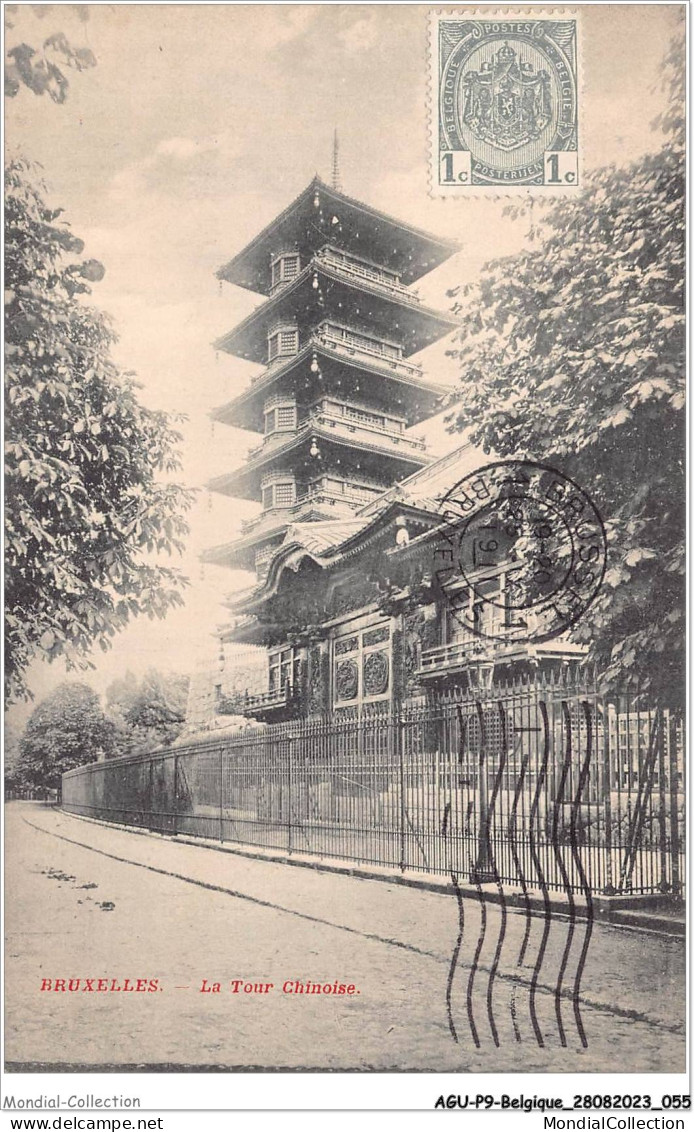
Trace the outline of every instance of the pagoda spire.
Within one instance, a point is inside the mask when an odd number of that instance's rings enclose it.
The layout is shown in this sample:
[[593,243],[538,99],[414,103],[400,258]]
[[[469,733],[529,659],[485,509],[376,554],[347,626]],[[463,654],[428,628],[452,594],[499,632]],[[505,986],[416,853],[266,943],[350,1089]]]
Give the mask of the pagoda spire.
[[333,144],[332,177],[332,187],[339,191],[342,189],[339,164],[339,141],[337,128],[334,129]]

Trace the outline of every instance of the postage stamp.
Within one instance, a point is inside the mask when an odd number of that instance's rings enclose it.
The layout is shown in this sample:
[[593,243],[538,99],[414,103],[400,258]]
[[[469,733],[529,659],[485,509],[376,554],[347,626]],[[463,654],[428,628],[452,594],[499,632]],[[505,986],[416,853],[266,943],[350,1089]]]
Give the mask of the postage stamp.
[[580,186],[579,104],[577,20],[574,13],[557,12],[526,15],[510,10],[468,16],[439,12],[432,16],[430,48],[430,89],[431,189],[435,196],[465,196],[477,190],[501,191],[536,188],[567,192]]
[[435,550],[437,579],[449,598],[453,614],[471,634],[494,639],[539,643],[561,635],[582,617],[599,592],[606,566],[607,554],[606,533],[600,514],[587,493],[567,476],[543,464],[515,460],[491,464],[464,477],[442,500],[441,508],[446,525]]

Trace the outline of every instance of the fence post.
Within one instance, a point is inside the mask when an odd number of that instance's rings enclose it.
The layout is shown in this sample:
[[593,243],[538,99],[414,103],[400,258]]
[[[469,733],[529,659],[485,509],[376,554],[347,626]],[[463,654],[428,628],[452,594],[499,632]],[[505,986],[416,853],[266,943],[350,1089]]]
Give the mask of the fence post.
[[148,827],[152,830],[155,828],[153,823],[154,819],[153,802],[153,796],[154,792],[153,787],[153,758],[150,756],[149,763],[148,790],[147,810],[148,812]]
[[223,750],[220,745],[219,756],[219,835],[220,843],[223,843],[224,839],[223,834]]
[[656,711],[659,717],[658,734],[658,781],[659,789],[658,812],[658,819],[660,850],[660,891],[664,893],[670,891],[671,887],[668,877],[667,828],[666,811],[665,750],[666,738],[665,734],[666,714],[658,705]]
[[678,734],[677,717],[674,712],[668,712],[668,724],[667,728],[669,751],[670,824],[670,843],[672,890],[673,895],[681,896],[681,882],[679,857],[680,847],[678,801]]
[[478,762],[478,777],[479,817],[478,840],[474,870],[470,878],[472,882],[484,883],[495,879],[490,858],[490,824],[488,785],[488,769],[486,725],[481,701],[476,700],[476,708],[478,719],[480,752]]
[[175,837],[178,833],[178,806],[179,784],[179,756],[175,753],[174,758],[173,793],[173,834]]
[[287,782],[288,806],[287,852],[290,856],[292,852],[292,819],[293,799],[292,794],[293,788],[292,765],[292,747],[293,741],[291,737],[287,738]]
[[[618,733],[619,699],[613,702],[605,697],[602,701],[603,734],[602,789],[600,801],[603,807],[605,852],[605,883],[602,891],[607,895],[616,894],[617,890],[615,886],[612,839],[612,783],[613,765],[617,765],[617,774],[619,774],[619,742]],[[596,725],[596,745],[599,740]]]
[[400,830],[400,869],[404,872],[407,864],[406,841],[406,818],[407,814],[406,799],[406,779],[403,752],[402,731],[403,723],[399,697],[394,697],[392,703],[391,727],[393,752],[398,766],[400,802],[399,810]]

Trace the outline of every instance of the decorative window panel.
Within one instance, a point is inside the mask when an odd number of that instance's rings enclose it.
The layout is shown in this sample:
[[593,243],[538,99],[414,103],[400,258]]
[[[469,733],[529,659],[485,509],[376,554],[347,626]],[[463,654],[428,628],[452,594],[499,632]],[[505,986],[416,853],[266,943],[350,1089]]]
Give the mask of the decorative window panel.
[[274,485],[275,499],[275,506],[281,506],[291,504],[295,501],[295,484],[291,482],[289,483],[279,483]]
[[295,689],[298,685],[301,662],[298,649],[291,647],[287,647],[280,649],[273,650],[268,654],[269,664],[269,691],[283,691],[288,685]]
[[507,761],[507,772],[509,785],[515,785],[515,776],[521,770],[516,749],[516,735],[514,731],[514,710],[503,709],[503,720],[500,710],[496,707],[482,709],[482,720],[476,710],[463,708],[460,717],[460,755],[459,764],[463,772],[472,775],[479,773],[479,763],[480,755],[484,750],[488,779],[490,786],[497,771],[499,758],[504,754]]
[[390,630],[389,626],[385,625],[374,629],[364,632],[362,636],[362,640],[364,647],[371,645],[377,644],[389,639],[390,635]]
[[271,361],[280,356],[292,356],[298,353],[299,346],[298,329],[289,327],[276,330],[268,336],[268,361]]
[[499,605],[488,602],[476,602],[473,608],[474,623],[476,631],[483,635],[496,635],[502,632],[507,627],[505,612]]
[[447,639],[450,644],[470,639],[471,633],[461,622],[466,622],[474,627],[475,633],[490,636],[503,637],[505,631],[519,624],[520,612],[510,608],[511,592],[505,585],[504,575],[498,575],[491,578],[477,580],[473,591],[462,590],[455,594],[447,615]]
[[365,629],[335,641],[333,648],[334,659],[333,674],[333,701],[335,705],[343,704],[364,705],[384,699],[390,694],[391,664],[390,626],[386,624]]
[[292,405],[290,406],[281,406],[276,409],[276,429],[294,429],[296,426],[296,407]]
[[300,268],[300,262],[298,254],[287,254],[276,259],[271,266],[271,285],[273,289],[282,283],[288,282],[295,278],[299,274]]
[[376,651],[365,654],[363,659],[362,672],[362,683],[364,696],[369,697],[380,696],[388,691],[390,671],[390,660],[388,652]]
[[357,699],[359,688],[359,670],[356,661],[352,659],[344,659],[337,664],[335,670],[335,689],[336,699],[342,702],[353,701]]
[[355,636],[348,638],[344,638],[336,642],[334,650],[336,655],[341,655],[357,651],[359,646],[359,638]]

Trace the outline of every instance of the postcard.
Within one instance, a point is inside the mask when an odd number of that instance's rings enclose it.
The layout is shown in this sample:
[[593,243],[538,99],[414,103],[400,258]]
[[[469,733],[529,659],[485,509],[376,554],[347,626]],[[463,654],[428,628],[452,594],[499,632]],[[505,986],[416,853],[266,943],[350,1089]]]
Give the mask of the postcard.
[[5,1107],[138,1120],[134,1097],[158,1081],[161,1110],[178,1105],[178,1074],[206,1074],[220,1108],[265,1107],[261,1073],[289,1082],[267,1104],[312,1107],[321,1074],[335,1075],[335,1090],[321,1107],[416,1107],[580,1117],[649,1116],[679,1129],[686,1114],[685,499],[685,8],[683,4],[464,5],[388,4],[18,4],[5,6],[6,616]]

